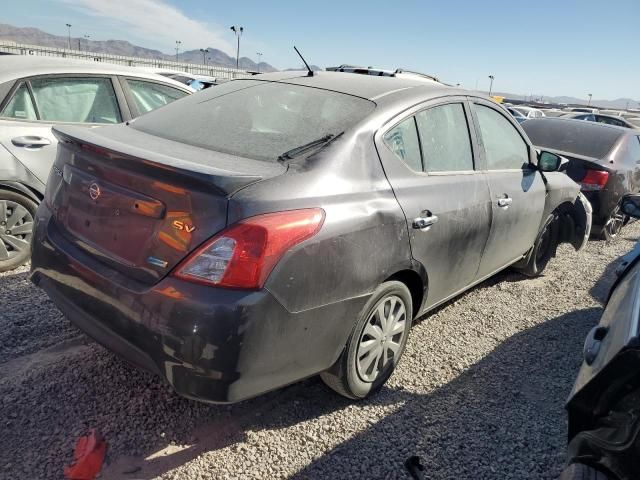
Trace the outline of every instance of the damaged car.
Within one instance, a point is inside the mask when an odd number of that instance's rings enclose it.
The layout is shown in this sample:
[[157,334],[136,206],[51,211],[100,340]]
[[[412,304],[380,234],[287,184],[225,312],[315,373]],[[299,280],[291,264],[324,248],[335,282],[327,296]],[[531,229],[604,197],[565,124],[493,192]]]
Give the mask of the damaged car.
[[35,222],[31,277],[74,324],[108,348],[141,367],[161,375],[184,397],[210,402],[237,402],[318,374],[333,390],[351,399],[364,399],[379,390],[395,369],[403,353],[413,320],[510,265],[531,276],[540,275],[562,241],[582,249],[590,234],[591,210],[576,184],[561,171],[566,161],[553,153],[536,151],[519,124],[501,107],[484,96],[435,82],[332,72],[281,72],[228,82],[121,125],[91,129],[55,127],[60,149]]
[[[632,480],[640,477],[640,242],[634,249],[623,257],[616,271],[617,277],[610,291],[606,305],[599,324],[590,331],[585,341],[582,365],[567,404],[569,427],[568,466],[561,479],[588,478],[600,480]],[[628,194],[621,199],[620,207],[622,212],[632,218],[640,218],[640,194]]]
[[604,124],[564,118],[529,119],[522,126],[536,147],[562,156],[569,161],[565,171],[574,181],[580,184],[581,190],[590,202],[593,210],[593,233],[609,241],[615,239],[629,219],[620,211],[619,202],[622,196],[627,193],[636,193],[640,191],[640,132],[626,128]]

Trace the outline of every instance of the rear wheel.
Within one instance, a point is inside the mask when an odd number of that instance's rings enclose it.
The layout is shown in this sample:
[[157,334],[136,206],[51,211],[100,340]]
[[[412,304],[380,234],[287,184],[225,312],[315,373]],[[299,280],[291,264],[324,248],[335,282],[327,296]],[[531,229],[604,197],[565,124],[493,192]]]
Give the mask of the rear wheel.
[[605,224],[602,229],[602,238],[607,241],[612,241],[618,236],[622,229],[625,223],[625,219],[624,215],[620,210],[619,206],[616,206]]
[[541,275],[550,260],[555,254],[558,245],[559,229],[556,214],[551,214],[547,219],[535,242],[532,250],[526,264],[514,268],[526,276],[535,277]]
[[363,399],[377,392],[391,375],[397,365],[404,350],[413,318],[411,294],[405,284],[397,281],[388,281],[379,286],[363,309],[342,354],[334,366],[328,371],[321,374],[322,380],[331,388],[345,397],[353,399]]
[[37,204],[30,199],[12,191],[0,190],[0,272],[9,271],[29,261],[33,225]]

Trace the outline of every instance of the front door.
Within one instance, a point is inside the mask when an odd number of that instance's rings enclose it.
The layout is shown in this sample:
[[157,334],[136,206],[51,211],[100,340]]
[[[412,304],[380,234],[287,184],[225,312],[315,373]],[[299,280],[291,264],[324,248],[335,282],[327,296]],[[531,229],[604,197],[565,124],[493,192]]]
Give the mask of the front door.
[[473,105],[478,133],[478,141],[481,145],[484,158],[491,199],[492,226],[479,271],[480,278],[489,275],[520,258],[533,246],[539,230],[545,203],[546,188],[540,172],[530,163],[530,155],[534,153],[519,131],[498,106],[478,100]]
[[485,174],[476,169],[474,158],[476,150],[471,140],[468,108],[464,98],[453,98],[444,103],[432,103],[416,108],[396,121],[393,126],[377,134],[378,149],[386,173],[407,220],[413,258],[425,267],[429,281],[426,307],[436,304],[465,288],[474,281],[489,233],[491,208]]

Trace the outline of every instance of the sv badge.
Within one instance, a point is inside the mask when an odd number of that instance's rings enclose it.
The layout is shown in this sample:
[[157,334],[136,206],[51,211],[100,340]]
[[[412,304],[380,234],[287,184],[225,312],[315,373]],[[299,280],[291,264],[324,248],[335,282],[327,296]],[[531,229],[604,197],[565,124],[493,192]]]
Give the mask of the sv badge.
[[189,233],[193,232],[196,228],[194,225],[190,225],[186,223],[181,221],[177,220],[173,221],[173,227],[178,230],[183,231],[187,231],[185,232]]

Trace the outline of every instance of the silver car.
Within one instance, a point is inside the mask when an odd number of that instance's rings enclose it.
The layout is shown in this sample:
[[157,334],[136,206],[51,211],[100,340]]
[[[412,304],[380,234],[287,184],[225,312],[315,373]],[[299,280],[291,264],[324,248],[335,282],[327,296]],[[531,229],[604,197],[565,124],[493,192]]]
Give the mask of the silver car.
[[15,268],[28,260],[33,218],[37,205],[43,198],[46,181],[55,158],[58,143],[50,128],[55,125],[66,124],[93,126],[124,122],[193,93],[193,89],[181,83],[159,75],[132,68],[95,62],[69,60],[57,58],[29,56],[2,56],[0,60],[0,162],[0,272]]

